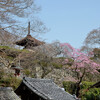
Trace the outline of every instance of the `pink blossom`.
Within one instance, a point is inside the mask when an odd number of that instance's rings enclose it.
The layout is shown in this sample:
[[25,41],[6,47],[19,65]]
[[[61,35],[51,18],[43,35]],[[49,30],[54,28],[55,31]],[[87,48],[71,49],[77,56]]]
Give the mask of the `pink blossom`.
[[[97,70],[98,69],[100,69],[100,64],[98,64],[91,60],[91,59],[89,58],[93,56],[93,52],[85,53],[81,52],[80,49],[76,49],[71,46],[70,44],[66,43],[60,45],[63,47],[64,47],[64,51],[71,59],[72,57],[74,61],[72,66],[71,67],[72,71],[76,72],[80,75],[77,77],[83,77],[87,74],[87,72],[91,74],[96,74],[94,73],[100,74]],[[64,61],[68,63],[68,59],[67,59]],[[83,75],[84,73],[85,75]]]

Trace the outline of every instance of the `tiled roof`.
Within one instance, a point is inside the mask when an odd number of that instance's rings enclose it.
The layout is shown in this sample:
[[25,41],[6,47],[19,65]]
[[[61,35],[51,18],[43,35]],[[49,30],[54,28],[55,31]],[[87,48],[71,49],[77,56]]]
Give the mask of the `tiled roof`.
[[40,96],[46,100],[75,100],[72,95],[71,95],[63,90],[61,89],[63,88],[58,87],[52,80],[48,79],[41,79],[27,78],[26,77],[23,79],[23,83],[35,93]]
[[12,89],[13,88],[7,87],[0,87],[0,100],[21,100],[14,92]]

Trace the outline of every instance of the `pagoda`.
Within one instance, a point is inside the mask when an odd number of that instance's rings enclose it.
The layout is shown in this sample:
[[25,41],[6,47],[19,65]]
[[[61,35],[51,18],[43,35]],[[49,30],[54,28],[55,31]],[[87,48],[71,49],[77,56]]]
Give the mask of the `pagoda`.
[[34,38],[30,35],[30,21],[28,24],[28,32],[27,36],[23,39],[16,42],[15,43],[15,44],[20,46],[24,46],[24,49],[31,49],[33,47],[40,46],[38,45],[43,45],[45,43]]

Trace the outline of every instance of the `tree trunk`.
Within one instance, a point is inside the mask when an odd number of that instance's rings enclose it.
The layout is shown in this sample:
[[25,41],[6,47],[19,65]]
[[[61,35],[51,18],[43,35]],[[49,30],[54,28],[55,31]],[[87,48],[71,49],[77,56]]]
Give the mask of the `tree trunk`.
[[79,94],[80,88],[80,83],[76,83],[76,96],[79,97],[80,93]]

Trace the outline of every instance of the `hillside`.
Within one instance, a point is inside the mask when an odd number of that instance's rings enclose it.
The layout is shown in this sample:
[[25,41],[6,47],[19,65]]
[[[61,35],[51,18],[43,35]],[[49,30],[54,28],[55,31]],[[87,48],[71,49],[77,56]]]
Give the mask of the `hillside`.
[[[62,86],[62,82],[65,81],[70,81],[74,80],[75,82],[75,79],[71,76],[71,72],[69,72],[66,68],[66,66],[63,66],[62,61],[65,59],[63,58],[56,58],[48,57],[43,54],[35,52],[35,54],[33,51],[29,50],[22,50],[6,47],[8,46],[1,46],[0,49],[0,67],[4,72],[5,73],[6,73],[11,74],[12,77],[16,77],[14,75],[14,70],[10,67],[13,65],[17,66],[21,65],[19,66],[24,69],[21,70],[21,73],[20,77],[26,76],[30,77],[39,78],[48,78],[53,79],[55,83],[56,83],[60,86]],[[4,77],[8,77],[6,76],[8,74],[6,74],[5,75]]]
[[[26,77],[39,78],[43,78],[52,79],[55,83],[61,87],[64,87],[66,91],[72,94],[77,90],[76,86],[77,80],[75,75],[77,74],[72,72],[74,71],[68,70],[68,68],[72,67],[73,61],[72,59],[69,59],[69,61],[66,65],[66,63],[63,63],[65,59],[64,57],[54,57],[48,56],[43,53],[41,53],[41,50],[37,51],[38,50],[29,50],[23,49],[23,50],[7,47],[9,46],[0,46],[0,87],[13,87],[13,89],[16,89],[19,85],[22,80],[22,78],[26,76]],[[99,81],[100,77],[99,75],[95,75],[95,76],[88,75],[88,76],[84,78],[80,87],[81,87],[85,89],[89,87],[94,84],[94,83]],[[21,75],[16,77],[14,74],[15,74],[15,69],[14,71],[13,66],[21,67],[22,69],[20,74]],[[83,95],[84,97],[84,92],[81,92],[86,90],[80,90],[82,96]],[[95,90],[93,90],[94,92],[93,92],[94,94],[92,94],[94,98]],[[94,58],[90,58],[92,59],[97,60]],[[99,91],[99,89],[96,90],[96,91]],[[92,93],[91,90],[90,93]],[[85,84],[84,82],[85,80]],[[87,94],[86,95],[87,97]]]

